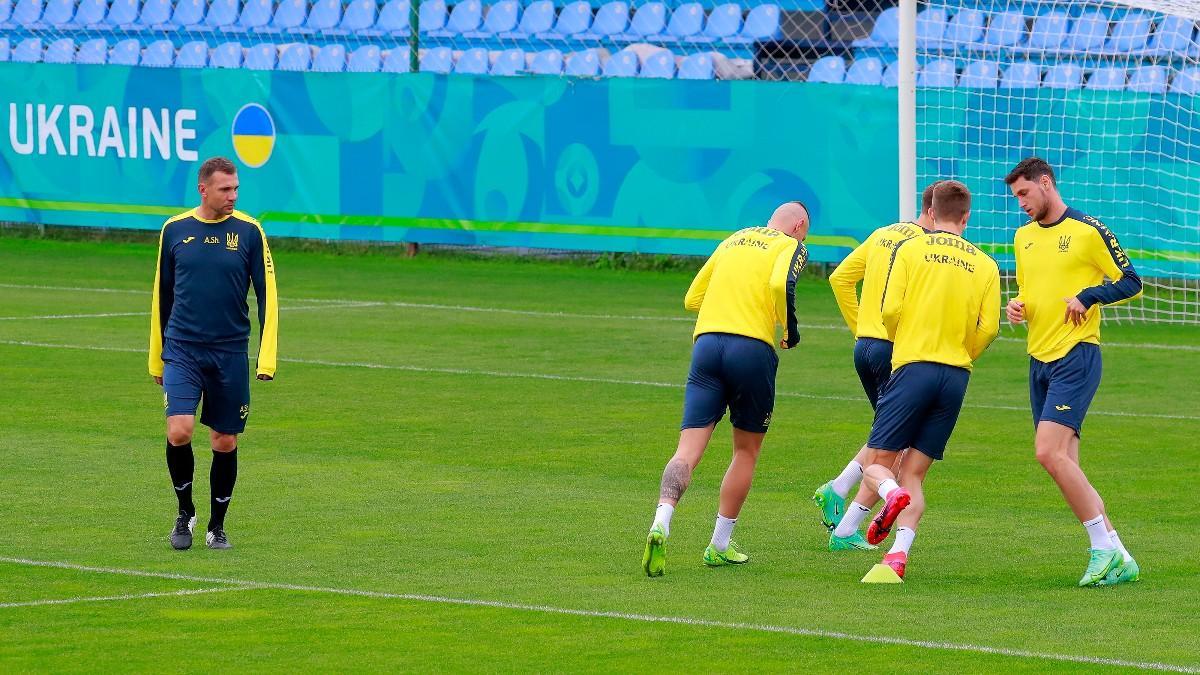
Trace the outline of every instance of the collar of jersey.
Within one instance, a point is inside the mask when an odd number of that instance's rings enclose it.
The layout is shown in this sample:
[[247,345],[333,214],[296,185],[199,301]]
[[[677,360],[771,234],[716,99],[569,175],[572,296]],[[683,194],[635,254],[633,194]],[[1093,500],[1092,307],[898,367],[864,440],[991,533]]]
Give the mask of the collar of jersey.
[[197,220],[204,223],[213,224],[220,223],[230,218],[232,214],[223,217],[219,219],[212,220],[203,218],[199,216],[197,207],[192,210],[192,216]]
[[1057,221],[1050,223],[1044,223],[1038,222],[1039,226],[1043,228],[1049,228],[1060,224],[1072,216],[1074,210],[1070,207],[1068,205],[1062,216]]

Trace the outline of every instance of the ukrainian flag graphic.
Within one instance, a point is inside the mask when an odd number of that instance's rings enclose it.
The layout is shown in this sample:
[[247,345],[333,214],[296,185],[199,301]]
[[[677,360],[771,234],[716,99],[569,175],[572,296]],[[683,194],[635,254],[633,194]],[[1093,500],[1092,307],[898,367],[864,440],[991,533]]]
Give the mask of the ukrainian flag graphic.
[[273,121],[267,110],[262,105],[251,103],[241,108],[235,116],[232,127],[232,141],[237,156],[247,167],[256,168],[265,164],[271,156],[275,141],[275,129]]

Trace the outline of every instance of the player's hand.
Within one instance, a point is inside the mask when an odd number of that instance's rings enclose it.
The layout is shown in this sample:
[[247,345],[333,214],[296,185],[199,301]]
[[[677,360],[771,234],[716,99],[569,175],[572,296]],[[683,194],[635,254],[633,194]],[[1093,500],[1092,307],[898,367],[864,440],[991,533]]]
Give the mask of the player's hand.
[[781,339],[779,346],[781,349],[786,350],[790,349],[790,347],[787,343],[786,339]]
[[1084,307],[1077,297],[1073,297],[1064,299],[1067,305],[1064,317],[1064,323],[1071,322],[1076,326],[1081,325],[1086,319],[1086,314],[1088,310]]
[[163,384],[163,378],[160,376],[152,376],[155,383],[160,386]]
[[273,376],[265,374],[258,374],[257,379],[261,381],[269,381],[273,380]]
[[1023,302],[1013,299],[1008,304],[1006,308],[1007,319],[1013,324],[1017,324],[1023,322],[1025,319],[1025,305]]

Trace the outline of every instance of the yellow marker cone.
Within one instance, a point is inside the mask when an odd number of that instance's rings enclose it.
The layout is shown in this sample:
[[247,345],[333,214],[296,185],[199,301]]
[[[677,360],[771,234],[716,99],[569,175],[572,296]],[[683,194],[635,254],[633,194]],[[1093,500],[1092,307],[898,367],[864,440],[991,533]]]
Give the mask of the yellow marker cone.
[[891,567],[885,564],[876,564],[871,569],[861,580],[862,583],[881,584],[899,584],[904,582]]

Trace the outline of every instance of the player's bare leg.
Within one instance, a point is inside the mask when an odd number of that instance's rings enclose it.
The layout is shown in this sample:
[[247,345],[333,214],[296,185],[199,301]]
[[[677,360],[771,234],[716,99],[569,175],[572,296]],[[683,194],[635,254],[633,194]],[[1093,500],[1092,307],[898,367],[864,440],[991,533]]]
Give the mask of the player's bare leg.
[[[841,518],[831,533],[829,543],[829,551],[849,550],[872,550],[876,547],[868,542],[859,532],[859,528],[879,499],[878,492],[867,483],[864,477],[853,501],[847,505]],[[910,452],[875,452],[865,447],[858,455],[869,466],[873,463],[889,463],[890,471],[893,475],[897,474],[904,458]]]
[[233,492],[237,471],[237,435],[222,433],[212,429],[210,436],[213,458],[210,474],[211,494],[210,492],[211,512],[206,535],[206,544],[211,549],[227,549],[231,547],[224,529],[224,520]]
[[704,562],[711,566],[746,563],[749,557],[739,551],[731,539],[732,531],[752,484],[755,468],[761,449],[765,433],[756,433],[734,428],[733,433],[733,457],[721,484],[718,513],[713,535],[704,554]]
[[665,541],[669,535],[670,523],[674,510],[690,483],[693,471],[701,460],[715,428],[714,423],[704,427],[683,429],[675,453],[664,468],[660,485],[660,493],[654,521],[648,536],[642,563],[643,569],[648,576],[661,576],[665,569]]
[[884,564],[891,566],[900,577],[904,578],[908,554],[916,534],[917,526],[925,510],[925,500],[923,494],[923,484],[928,471],[933,464],[934,460],[921,452],[910,450],[906,452],[899,468],[897,481],[901,488],[908,491],[910,498],[909,505],[900,512],[896,519],[897,528],[893,545],[883,560]]
[[194,469],[194,457],[191,445],[195,422],[195,415],[173,415],[166,418],[167,465],[178,502],[178,513],[169,536],[173,549],[184,550],[191,548],[193,538],[192,534],[196,520],[192,493]]
[[908,491],[897,483],[896,476],[891,467],[894,466],[894,453],[876,449],[873,463],[864,471],[864,483],[880,496],[885,503],[868,528],[866,539],[870,544],[877,544],[886,538],[897,517],[908,505],[911,498]]

